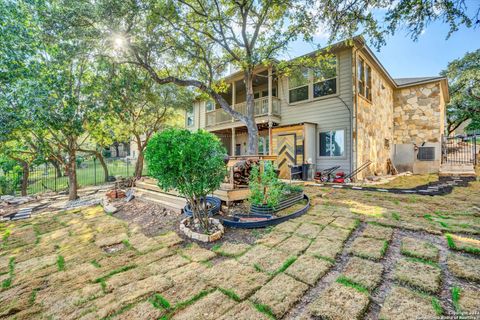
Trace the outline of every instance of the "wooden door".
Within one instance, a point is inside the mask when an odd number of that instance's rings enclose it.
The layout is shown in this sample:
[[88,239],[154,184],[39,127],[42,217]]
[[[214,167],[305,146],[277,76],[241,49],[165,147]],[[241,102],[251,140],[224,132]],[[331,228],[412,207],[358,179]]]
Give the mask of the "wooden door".
[[290,169],[289,165],[296,165],[296,134],[285,134],[277,136],[277,142],[278,168],[280,172],[279,176],[282,178],[290,178]]

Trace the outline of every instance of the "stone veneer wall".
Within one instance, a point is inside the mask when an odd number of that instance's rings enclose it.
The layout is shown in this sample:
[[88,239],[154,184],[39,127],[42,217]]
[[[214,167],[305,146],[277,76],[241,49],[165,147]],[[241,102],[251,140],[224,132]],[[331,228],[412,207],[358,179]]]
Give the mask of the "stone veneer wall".
[[420,144],[424,142],[441,142],[441,135],[444,130],[444,118],[445,108],[439,82],[409,87],[402,89],[396,90],[394,96],[394,142],[397,144],[407,144],[411,143]]
[[371,102],[358,95],[357,102],[357,168],[370,159],[372,163],[368,168],[357,175],[359,179],[375,174],[386,174],[386,167],[387,159],[391,157],[391,150],[393,146],[393,88],[387,81],[378,71],[374,69],[374,64],[369,64],[372,68],[372,98]]

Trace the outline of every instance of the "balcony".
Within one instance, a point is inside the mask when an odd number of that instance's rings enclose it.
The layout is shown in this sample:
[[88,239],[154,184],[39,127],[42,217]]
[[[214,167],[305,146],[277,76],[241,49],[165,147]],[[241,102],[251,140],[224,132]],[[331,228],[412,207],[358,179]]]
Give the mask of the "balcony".
[[[209,127],[221,124],[235,121],[235,119],[222,109],[218,109],[206,113],[206,126]],[[262,97],[254,100],[254,113],[255,117],[268,116],[268,97]],[[280,116],[280,100],[276,97],[272,97],[272,115]],[[246,114],[247,110],[246,106],[246,102],[233,105],[233,109],[241,113]]]

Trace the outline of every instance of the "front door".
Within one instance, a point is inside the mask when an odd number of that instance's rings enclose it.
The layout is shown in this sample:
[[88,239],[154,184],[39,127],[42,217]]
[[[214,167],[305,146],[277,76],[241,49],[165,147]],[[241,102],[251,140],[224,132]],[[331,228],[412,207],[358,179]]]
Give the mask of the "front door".
[[290,178],[290,169],[289,165],[296,165],[296,134],[284,134],[282,135],[278,135],[277,142],[278,168],[280,172],[279,176],[282,178]]

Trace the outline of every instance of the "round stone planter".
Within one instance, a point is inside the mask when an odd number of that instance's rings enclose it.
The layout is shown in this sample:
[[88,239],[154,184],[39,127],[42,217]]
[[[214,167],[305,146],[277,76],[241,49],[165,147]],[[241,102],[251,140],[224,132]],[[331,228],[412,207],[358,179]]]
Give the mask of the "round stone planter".
[[192,230],[187,226],[186,227],[186,222],[192,218],[188,217],[180,221],[180,230],[189,238],[203,242],[213,242],[220,239],[223,236],[224,232],[224,228],[220,221],[216,219],[212,218],[209,218],[210,223],[211,223],[216,226],[218,230],[212,234],[211,235],[199,233]]

